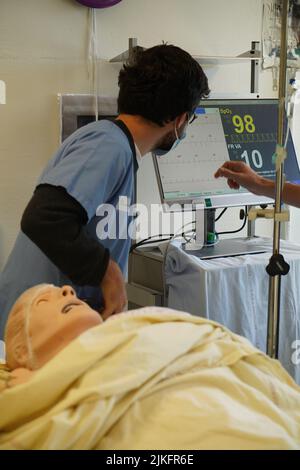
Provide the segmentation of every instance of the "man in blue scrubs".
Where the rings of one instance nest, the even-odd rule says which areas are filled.
[[[64,141],[41,175],[33,195],[24,212],[21,222],[21,230],[5,267],[0,277],[0,338],[2,338],[8,313],[18,296],[29,287],[42,283],[50,283],[60,286],[71,284],[80,298],[85,300],[95,309],[102,310],[104,318],[123,310],[127,301],[123,276],[126,272],[131,240],[120,237],[103,239],[96,231],[101,216],[96,210],[104,204],[110,204],[117,208],[120,196],[127,197],[129,204],[135,203],[135,177],[140,157],[152,151],[166,153],[180,141],[184,134],[186,126],[201,98],[209,93],[207,79],[200,66],[188,53],[173,45],[160,45],[139,53],[133,63],[124,65],[119,76],[118,117],[115,121],[105,120],[95,122],[81,128]]]

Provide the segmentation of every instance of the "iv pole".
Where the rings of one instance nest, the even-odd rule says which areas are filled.
[[[278,138],[276,154],[277,154],[276,173],[276,187],[275,210],[273,240],[273,256],[270,261],[270,264],[267,270],[270,275],[269,288],[268,322],[267,339],[267,354],[274,359],[278,359],[279,341],[280,302],[281,275],[288,273],[282,271],[282,263],[288,267],[280,254],[280,230],[282,218],[281,215],[282,193],[284,181],[284,160],[286,156],[286,151],[284,148],[285,107],[286,89],[287,48],[288,22],[289,0],[282,0],[281,40],[280,57],[279,101],[278,126]],[[274,268],[272,275],[268,270],[272,264]]]

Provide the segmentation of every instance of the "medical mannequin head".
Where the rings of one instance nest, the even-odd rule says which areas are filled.
[[[57,287],[46,284],[31,288],[21,295],[12,308],[8,318],[5,332],[6,360],[8,367],[12,370],[19,368],[34,370],[40,368],[79,335],[88,329],[101,324],[102,320],[99,314],[77,298],[72,288],[68,286]]]

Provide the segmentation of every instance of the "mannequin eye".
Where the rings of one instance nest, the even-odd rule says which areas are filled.
[[[37,301],[37,305],[38,305],[43,302],[47,302],[47,299],[42,298],[44,299],[40,299]]]

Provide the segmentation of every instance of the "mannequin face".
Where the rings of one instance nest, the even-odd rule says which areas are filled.
[[[85,303],[79,300],[71,287],[67,286],[60,288],[51,286],[36,297],[32,305],[30,320],[30,332],[32,339],[32,344],[34,355],[38,357],[46,359],[49,354],[52,357],[51,351],[60,349],[88,329],[100,324],[102,321],[100,315]]]
[[[28,355],[17,367],[24,366],[31,369],[36,369],[40,367],[48,361],[56,354],[82,333],[87,330],[102,323],[102,319],[98,313],[90,308],[87,304],[79,300],[73,290],[70,286],[65,286],[60,288],[49,285],[42,287],[37,287],[35,292],[33,288],[22,295],[13,308],[10,315],[28,316],[27,323],[27,344],[23,349],[23,354]],[[10,356],[9,346],[14,342],[7,340],[7,355]],[[9,332],[9,336],[13,336],[13,326]],[[22,348],[18,344],[20,352]]]

